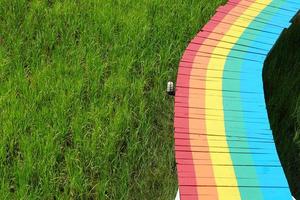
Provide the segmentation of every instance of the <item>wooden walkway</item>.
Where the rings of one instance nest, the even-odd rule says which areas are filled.
[[[269,124],[264,97],[262,77],[262,71],[264,60],[283,30],[290,26],[290,21],[300,8],[300,0],[229,0],[227,4],[218,8],[216,13],[189,44],[182,57],[179,67],[176,86],[175,107],[175,148],[180,196],[180,200],[240,200],[281,200],[292,199],[288,184],[285,175],[278,157]]]

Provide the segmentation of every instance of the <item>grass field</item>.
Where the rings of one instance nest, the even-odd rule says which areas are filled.
[[[103,200],[136,199],[173,199],[177,190],[176,171],[173,150],[173,100],[165,95],[166,82],[170,79],[175,81],[178,63],[183,52],[189,41],[209,19],[217,7],[226,0],[179,0],[175,1],[159,0],[56,0],[0,0],[0,181],[0,199],[99,199]],[[299,83],[300,52],[298,52],[300,27],[286,33],[266,62],[265,79],[267,100],[271,122],[279,149],[279,153],[293,190],[299,197],[300,135],[300,95]]]
[[[175,165],[173,150],[173,133],[172,126],[173,106],[172,99],[165,95],[166,82],[170,79],[175,80],[179,59],[189,41],[212,15],[222,0],[184,0],[180,1],[154,0],[77,0],[47,0],[0,0],[0,162],[0,199],[139,199],[173,199],[177,188]]]

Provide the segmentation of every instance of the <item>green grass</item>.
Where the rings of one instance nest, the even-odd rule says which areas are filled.
[[[165,96],[165,87],[168,79],[175,80],[178,63],[183,52],[189,41],[213,14],[215,10],[224,0],[179,0],[175,1],[161,0],[64,0],[0,0],[0,178],[0,199],[139,199],[173,199],[177,188],[175,163],[173,152],[173,106],[172,99]]]
[[[173,152],[173,101],[165,95],[165,84],[170,79],[175,80],[179,59],[189,41],[208,20],[215,10],[225,0],[185,0],[179,1],[139,0],[80,0],[57,1],[51,0],[0,0],[0,182],[0,199],[140,199],[173,199],[177,188],[175,163]],[[299,26],[295,25],[282,36],[266,62],[264,76],[267,104],[271,123],[280,157],[295,197],[300,198],[300,77]]]
[[[290,185],[290,187],[296,199],[300,199],[300,53],[299,49],[300,39],[300,23],[299,19],[291,28],[283,33],[282,36],[274,47],[265,63],[264,72],[264,83],[267,106],[269,114],[270,121],[277,147],[278,153]]]

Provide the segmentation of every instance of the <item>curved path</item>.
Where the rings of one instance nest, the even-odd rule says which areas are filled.
[[[216,13],[191,42],[185,51],[179,66],[176,88],[175,105],[175,152],[177,165],[180,196],[181,200],[192,200],[196,199],[207,200],[236,200],[240,199],[249,200],[281,200],[292,199],[288,184],[285,175],[278,157],[269,124],[264,97],[262,77],[262,71],[264,60],[283,30],[290,26],[290,21],[300,8],[300,0],[229,0],[226,5],[219,8]]]

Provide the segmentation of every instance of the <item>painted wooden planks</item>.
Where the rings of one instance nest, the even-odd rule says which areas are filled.
[[[270,128],[264,101],[263,84],[261,74],[265,58],[283,30],[288,27],[291,19],[300,8],[300,3],[293,0],[229,0],[227,4],[220,7],[212,18],[195,37],[188,46],[182,57],[178,71],[175,101],[175,117],[174,121],[175,133],[175,151],[179,181],[179,187],[181,199],[276,199],[291,199],[291,194],[278,157]]]

